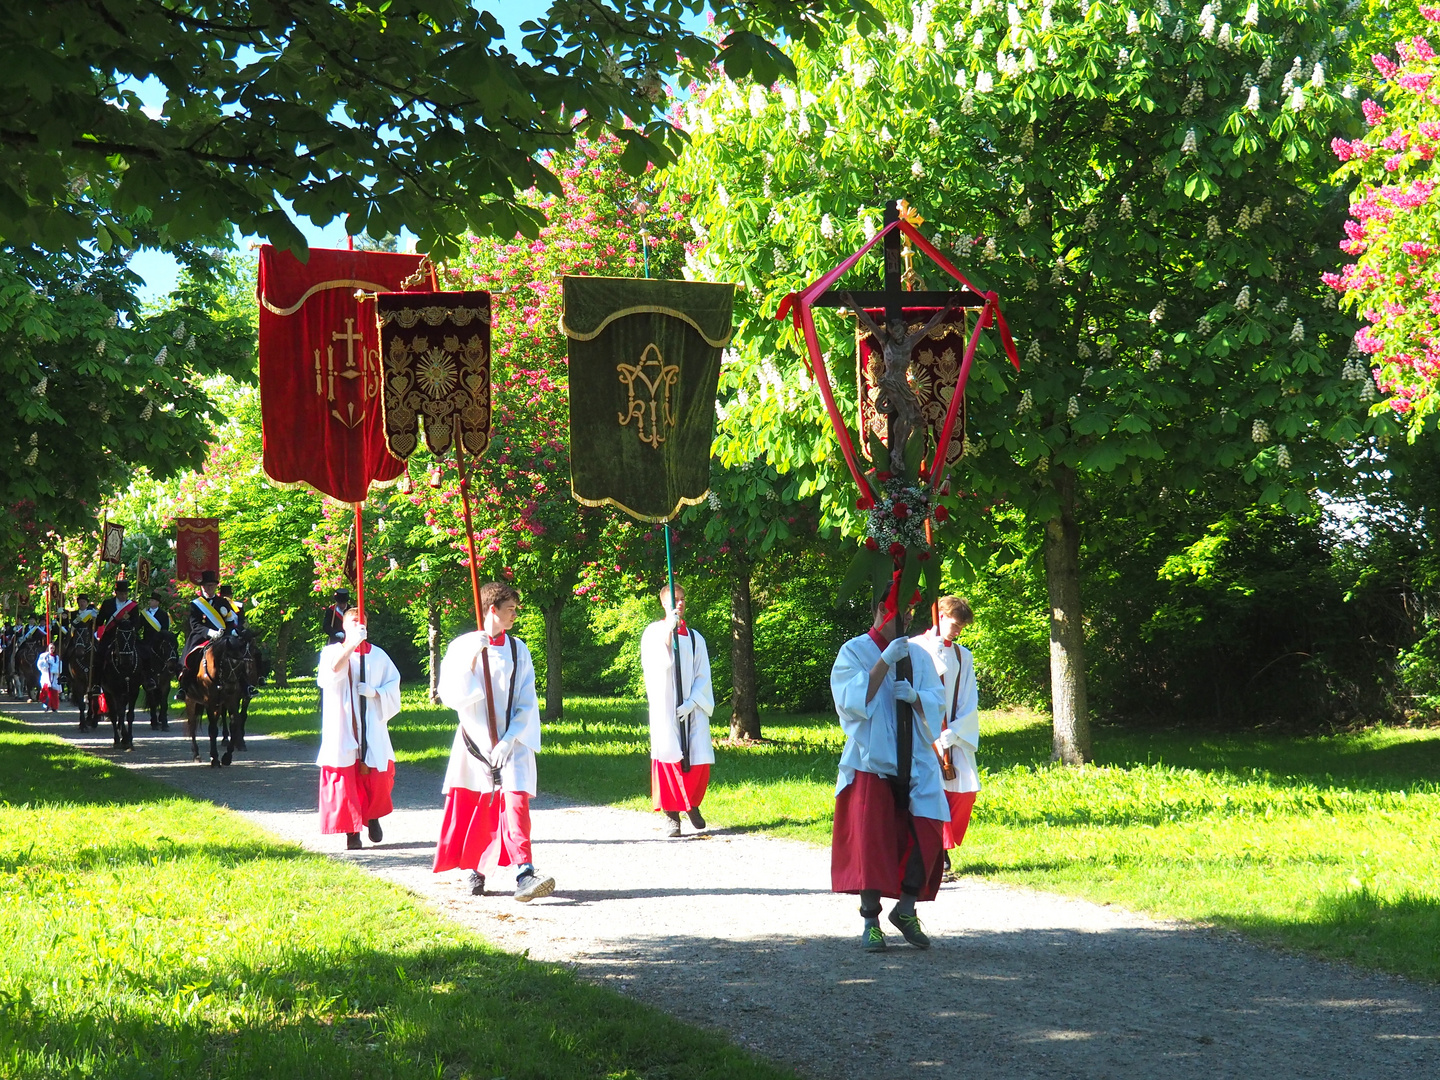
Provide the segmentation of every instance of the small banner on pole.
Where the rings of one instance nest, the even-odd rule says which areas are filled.
[[[969,333],[967,312],[963,308],[953,311],[911,351],[910,380],[919,404],[922,425],[927,433],[927,455],[937,446],[957,383]],[[884,369],[884,359],[869,333],[862,328],[857,331],[857,342],[858,430],[862,433],[861,452],[871,458],[869,436],[885,445],[887,437],[886,417],[876,409],[875,404],[879,391],[878,381]],[[947,447],[945,467],[953,467],[962,459],[964,451],[964,405],[962,401],[960,422]],[[939,309],[929,308],[905,308],[904,314],[909,332],[920,331]],[[885,313],[883,308],[867,309],[867,313],[875,322],[883,324]]]
[[[492,410],[490,367],[491,297],[487,291],[382,293],[376,299],[383,378],[382,400],[386,446],[393,457],[406,461],[418,446],[418,424],[423,420],[425,444],[438,457],[452,450],[457,422],[463,432],[463,449],[476,457],[484,453],[490,438]]]
[[[138,584],[142,587],[149,587],[151,583],[152,564],[150,560],[146,558],[140,558],[137,563],[136,575]]]
[[[356,292],[395,292],[420,267],[421,255],[311,248],[307,264],[268,245],[261,248],[257,292],[259,304],[259,368],[265,473],[281,484],[303,483],[342,502],[362,503],[372,483],[387,483],[400,477],[405,465],[386,450],[382,419],[380,349],[375,320],[367,310],[363,318]]]
[[[219,519],[215,517],[176,518],[176,580],[198,584],[202,573],[206,570],[219,571]]]
[[[100,551],[100,557],[102,561],[118,565],[122,563],[122,554],[124,531],[123,525],[104,521]]]
[[[563,279],[564,301],[562,328],[569,342],[572,495],[585,506],[613,505],[640,521],[671,521],[684,506],[698,503],[708,495],[716,397],[722,351],[731,339],[734,285],[668,280],[568,276]]]

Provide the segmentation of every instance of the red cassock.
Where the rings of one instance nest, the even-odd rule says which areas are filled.
[[[652,802],[655,810],[676,812],[689,810],[700,806],[706,794],[710,772],[710,764],[693,765],[688,773],[682,771],[680,762],[660,762],[652,759]]]
[[[421,255],[311,248],[307,263],[267,245],[261,248],[257,294],[259,302],[259,364],[265,473],[278,483],[304,483],[342,502],[363,502],[371,484],[397,480],[406,464],[390,455],[384,442],[378,329],[373,304],[357,302],[355,292],[395,292],[420,267]]]
[[[433,868],[436,873],[452,869],[472,869],[488,875],[498,867],[531,863],[529,795],[525,792],[499,790],[483,793],[457,785],[447,793],[441,831]]]
[[[946,790],[946,796],[952,820],[944,823],[942,831],[943,847],[947,850],[959,847],[962,843],[970,821],[977,794],[975,791],[961,792],[954,792]]]
[[[933,900],[938,892],[944,868],[941,852],[944,822],[931,818],[915,817],[896,806],[890,783],[873,773],[857,772],[853,781],[837,794],[832,835],[832,891],[852,893],[878,889],[884,897],[899,899],[905,868],[917,843],[928,876],[918,895],[919,900]]]
[[[392,795],[395,778],[395,762],[391,760],[384,771],[368,768],[362,773],[358,763],[342,768],[322,766],[319,793],[319,808],[322,834],[356,833],[362,831],[370,820],[387,816],[393,812]]]

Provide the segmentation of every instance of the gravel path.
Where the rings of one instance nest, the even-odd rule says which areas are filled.
[[[740,1044],[816,1078],[972,1076],[1001,1080],[1038,1078],[1261,1079],[1440,1077],[1440,988],[1257,947],[1232,937],[1085,902],[966,879],[920,910],[936,946],[925,954],[901,945],[878,957],[858,952],[856,899],[828,892],[828,851],[791,841],[720,831],[679,842],[661,839],[657,815],[571,804],[543,793],[531,803],[537,864],[559,882],[555,896],[524,906],[503,895],[470,898],[457,871],[436,876],[429,871],[441,806],[439,774],[401,766],[383,845],[343,853],[343,838],[318,835],[314,749],[304,741],[255,736],[233,767],[221,770],[193,764],[180,736],[137,725],[134,752],[115,755],[107,729],[81,737],[71,711],[52,717],[33,706],[6,702],[3,711],[195,796],[232,808],[279,836],[359,865],[406,888],[502,948],[572,965],[582,976],[729,1035]]]

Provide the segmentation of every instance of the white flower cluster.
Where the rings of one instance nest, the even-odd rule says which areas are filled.
[[[1127,11],[1127,18],[1126,33],[1131,36],[1136,35],[1140,32],[1140,26],[1137,14],[1133,11]]]
[[[1016,222],[1021,228],[1026,227],[1030,224],[1031,218],[1031,205],[1027,199],[1027,205],[1020,210],[1016,217]]]
[[[1021,151],[1027,153],[1033,149],[1035,144],[1035,137],[1033,124],[1026,127],[1022,133],[1019,143],[1019,147]]]
[[[825,240],[833,240],[836,234],[835,226],[829,212],[822,215],[819,228],[822,236]]]
[[[923,178],[925,174],[925,170],[923,165],[918,158],[913,160],[910,169],[911,174],[915,179],[919,179]]]
[[[983,258],[987,261],[992,261],[998,258],[998,251],[994,237],[988,237],[983,250]]]
[[[168,354],[168,346],[162,346],[152,361],[155,367],[161,367],[165,364]]]
[[[1166,300],[1160,299],[1152,310],[1149,315],[1149,319],[1152,324],[1157,324],[1164,318],[1166,310]]]
[[[1216,23],[1213,5],[1207,3],[1202,9],[1199,16],[1201,37],[1206,40],[1213,40],[1216,33]]]
[[[1209,316],[1204,316],[1197,322],[1197,333],[1202,336],[1208,336],[1212,330],[1212,324]]]
[[[1147,372],[1153,372],[1159,369],[1163,362],[1163,355],[1159,349],[1152,349],[1143,366]]]
[[[1033,395],[1031,390],[1027,388],[1023,390],[1018,404],[1016,412],[1019,417],[1027,414],[1033,410]]]
[[[1094,232],[1098,227],[1098,218],[1094,208],[1088,211],[1083,227],[1086,232]]]
[[[95,350],[97,355],[102,356],[104,355],[106,348],[106,341],[104,338],[97,340]]]
[[[173,341],[178,343],[184,340],[186,335],[186,323],[182,320],[176,327],[173,333]]]
[[[1069,399],[1067,405],[1066,412],[1068,419],[1075,419],[1080,414],[1080,407],[1077,395],[1072,395]]]
[[[1291,343],[1299,343],[1305,341],[1305,329],[1303,320],[1297,317],[1290,332],[1289,339]]]
[[[36,385],[34,389],[35,395],[41,397],[46,396],[48,389],[48,376],[43,376]]]
[[[1039,362],[1042,357],[1042,350],[1039,341],[1033,339],[1026,353],[1025,360],[1027,364],[1033,364]]]
[[[1275,304],[1275,312],[1278,314],[1284,314],[1289,308],[1289,301],[1288,297],[1283,297]]]
[[[187,351],[194,351],[197,346],[197,341],[196,336],[192,333],[186,342],[185,347]]]
[[[1243,25],[1247,27],[1252,28],[1258,25],[1259,13],[1259,6],[1257,0],[1252,0],[1247,8],[1243,21]]]
[[[1368,379],[1368,370],[1357,358],[1349,357],[1343,366],[1341,376],[1342,381],[1356,382]]]
[[[38,449],[34,449],[32,448],[24,459],[23,464],[27,466],[34,466],[38,459]]]
[[[150,419],[153,414],[154,408],[153,402],[147,400],[144,408],[140,414],[139,418],[142,422]]]
[[[1257,419],[1252,422],[1251,437],[1253,442],[1257,444],[1263,444],[1269,441],[1270,437],[1270,430],[1267,423],[1261,419]]]
[[[1187,116],[1192,115],[1199,110],[1204,100],[1204,86],[1202,81],[1197,79],[1192,82],[1191,87],[1182,104],[1182,113]]]
[[[1099,355],[1102,360],[1107,361],[1113,359],[1113,345],[1108,341],[1103,341],[1099,343]]]
[[[1177,19],[1172,32],[1172,40],[1177,43],[1183,42],[1185,36],[1186,28],[1184,17]]]
[[[1064,273],[1066,266],[1064,255],[1062,255],[1057,257],[1054,264],[1050,281],[1051,284],[1061,284],[1065,282]]]
[[[1196,129],[1192,127],[1187,130],[1183,140],[1181,150],[1182,154],[1188,155],[1196,153],[1198,149],[1198,142]]]
[[[1259,86],[1252,85],[1249,89],[1247,100],[1244,106],[1244,110],[1252,114],[1258,114],[1261,103],[1261,96]]]
[[[1117,69],[1122,69],[1129,64],[1131,55],[1129,48],[1121,48],[1117,54]],[[1110,131],[1114,127],[1105,129]],[[1106,121],[1109,122],[1109,116]]]
[[[1277,465],[1281,468],[1288,469],[1292,466],[1292,459],[1287,447],[1283,444],[1279,446],[1276,458]]]
[[[707,493],[707,502],[711,509],[718,512],[722,507],[721,500],[714,490]]]
[[[1216,239],[1221,235],[1223,231],[1217,216],[1212,214],[1207,218],[1206,227],[1207,238],[1212,239]]]
[[[1373,379],[1366,378],[1361,385],[1359,396],[1362,403],[1368,404],[1374,401],[1378,395]]]
[[[114,329],[118,323],[118,313],[112,313],[107,320],[105,324],[107,328]]]
[[[1092,356],[1092,351],[1086,341],[1082,340],[1077,345],[1077,356],[1081,359],[1088,359]],[[1087,372],[1091,370],[1087,368]]]
[[[1133,207],[1128,194],[1124,194],[1121,198],[1118,210],[1119,219],[1128,221],[1133,218]]]
[[[1245,311],[1249,309],[1251,303],[1250,288],[1247,284],[1239,292],[1234,302],[1235,309],[1238,311]]]
[[[1221,25],[1216,40],[1219,47],[1227,49],[1232,49],[1234,45],[1234,38],[1231,26],[1228,22]]]

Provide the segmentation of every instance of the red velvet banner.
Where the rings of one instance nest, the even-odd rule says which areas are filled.
[[[390,455],[385,446],[381,401],[381,366],[375,309],[356,300],[355,292],[395,292],[420,267],[421,255],[311,248],[307,264],[267,245],[261,248],[258,277],[260,382],[265,473],[278,483],[303,483],[342,502],[363,502],[371,484],[393,481],[404,472],[405,463]]]
[[[214,517],[176,518],[176,580],[198,584],[202,572],[206,570],[219,571],[219,519]]]

